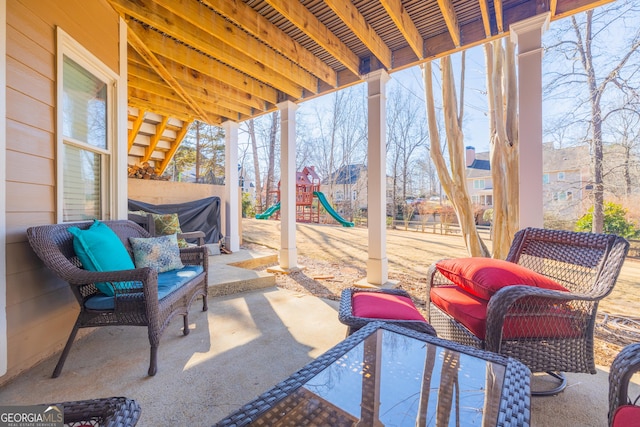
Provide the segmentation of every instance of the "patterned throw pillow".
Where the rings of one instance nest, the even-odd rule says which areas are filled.
[[[155,224],[155,234],[161,236],[179,233],[183,233],[180,226],[179,218],[177,213],[171,214],[156,214],[152,214]],[[185,239],[178,239],[178,247],[183,248],[189,247]]]
[[[184,266],[181,260],[176,234],[149,238],[129,238],[134,254],[135,266],[138,268],[149,267],[155,270],[159,273],[183,268]]]

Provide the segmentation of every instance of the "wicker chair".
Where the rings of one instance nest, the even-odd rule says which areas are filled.
[[[124,397],[111,397],[107,398],[44,404],[52,406],[62,406],[64,414],[64,424],[69,427],[94,425],[104,427],[132,427],[136,425],[141,415],[141,409],[139,404],[134,400],[128,399]]]
[[[593,350],[595,319],[599,301],[612,291],[630,244],[623,238],[612,235],[528,228],[516,233],[506,260],[550,278],[568,290],[567,292],[520,285],[503,287],[487,301],[463,299],[469,295],[462,295],[459,300],[468,303],[456,306],[444,304],[439,297],[447,293],[465,294],[441,273],[435,263],[429,268],[428,285],[429,321],[440,337],[509,356],[519,360],[529,367],[532,372],[546,372],[559,380],[560,384],[556,389],[531,393],[537,395],[551,395],[559,393],[567,385],[563,372],[596,373]],[[469,319],[463,319],[465,310],[469,313],[473,304],[479,305],[487,323],[476,323],[476,333],[472,333]]]
[[[609,426],[614,427],[634,427],[640,425],[640,405],[639,407],[640,396],[636,397],[632,400],[628,394],[629,385],[631,377],[636,373],[640,372],[640,343],[626,345],[616,357],[612,364],[609,374]],[[636,424],[631,424],[634,420]]]
[[[158,300],[158,272],[147,267],[129,270],[102,272],[87,271],[81,268],[81,264],[74,251],[73,237],[67,229],[74,225],[86,230],[91,224],[89,223],[59,224],[32,227],[27,230],[28,239],[35,252],[49,269],[62,279],[68,282],[80,306],[80,312],[52,375],[54,378],[59,376],[79,328],[119,325],[147,326],[150,345],[150,362],[148,374],[152,376],[157,372],[157,351],[161,336],[173,317],[177,315],[183,316],[183,335],[189,335],[188,311],[191,304],[198,296],[203,296],[203,311],[207,311],[208,269],[208,259],[206,247],[194,247],[179,250],[183,265],[199,265],[203,267],[203,271],[163,298]],[[86,307],[86,303],[93,297],[104,297],[94,284],[101,282],[133,282],[134,286],[127,289],[115,289],[115,295],[110,308],[99,309]],[[130,237],[150,237],[149,233],[132,221],[123,220],[119,221],[103,221],[117,234],[131,255]]]

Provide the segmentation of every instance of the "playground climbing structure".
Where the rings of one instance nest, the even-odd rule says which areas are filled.
[[[321,181],[313,166],[309,167],[304,167],[301,172],[296,172],[296,222],[320,222],[320,205],[337,221],[342,225],[346,227],[354,227],[353,223],[345,220],[331,207],[323,193],[320,190]],[[256,215],[256,219],[267,219],[273,216],[274,219],[279,219],[280,209],[280,183],[278,183],[277,189],[270,194],[269,200],[276,200],[276,203],[268,208],[265,212]]]

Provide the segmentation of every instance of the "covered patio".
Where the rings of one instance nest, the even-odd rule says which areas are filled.
[[[280,111],[280,167],[282,228],[279,256],[282,271],[298,268],[295,230],[296,112],[298,103],[362,82],[368,86],[368,217],[369,239],[367,272],[362,284],[382,286],[388,282],[388,261],[386,255],[386,101],[385,84],[394,73],[498,38],[511,37],[517,44],[518,59],[520,156],[529,159],[520,165],[520,192],[529,196],[520,200],[520,227],[542,227],[542,123],[541,36],[550,22],[610,2],[606,0],[555,0],[550,2],[441,0],[432,2],[386,0],[379,2],[304,1],[291,3],[283,0],[238,2],[228,1],[149,1],[107,0],[127,23],[128,97],[132,125],[129,133],[130,151],[146,112],[180,119],[185,127],[194,119],[223,126],[226,137],[225,239],[231,251],[239,247],[237,194],[228,185],[237,182],[238,123],[275,110]],[[174,148],[155,161],[163,171]],[[153,143],[159,139],[152,137],[143,159],[152,161]],[[164,119],[156,127],[161,134],[167,124]]]
[[[0,191],[0,376],[2,404],[22,404],[80,399],[84,396],[132,395],[142,404],[144,415],[139,425],[210,425],[317,357],[344,337],[345,327],[337,321],[337,303],[272,288],[235,295],[210,297],[209,312],[192,312],[193,331],[184,344],[177,325],[163,340],[160,374],[150,379],[143,375],[148,351],[145,328],[105,328],[83,336],[72,352],[77,363],[56,381],[48,378],[78,311],[67,285],[46,271],[25,241],[28,226],[62,222],[60,174],[64,168],[56,96],[60,50],[55,38],[79,40],[78,56],[94,54],[105,63],[115,101],[107,203],[102,212],[105,218],[126,218],[126,170],[130,156],[146,160],[159,170],[166,168],[189,124],[196,119],[224,127],[226,165],[223,218],[226,247],[237,253],[241,244],[238,181],[238,125],[244,120],[280,110],[281,229],[277,252],[279,268],[286,272],[298,269],[295,216],[296,107],[301,102],[365,81],[368,89],[368,242],[365,284],[384,286],[389,280],[385,205],[386,165],[385,84],[393,73],[507,35],[518,42],[520,93],[521,155],[528,159],[521,169],[521,192],[526,192],[520,226],[542,226],[541,37],[547,23],[607,3],[611,0],[562,0],[540,1],[502,0],[375,1],[197,0],[126,0],[58,1],[48,11],[37,0],[2,1],[0,21],[7,30],[1,45],[8,69],[3,77],[0,107],[8,119],[1,129],[0,159],[4,165]],[[559,419],[576,420],[579,425],[602,425],[606,419],[606,373],[602,368],[597,376],[569,376],[573,386],[554,399],[533,400],[534,425],[557,425]],[[137,138],[144,127],[151,135]]]

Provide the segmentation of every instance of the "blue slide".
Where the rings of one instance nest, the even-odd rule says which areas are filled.
[[[347,221],[338,214],[331,206],[325,196],[322,192],[314,192],[313,194],[317,197],[319,201],[327,212],[338,222],[345,227],[354,227],[354,223]]]

